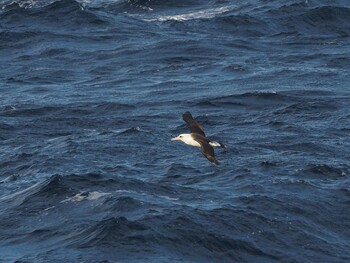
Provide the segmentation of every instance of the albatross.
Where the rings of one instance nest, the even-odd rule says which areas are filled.
[[[183,115],[183,120],[186,122],[190,129],[191,133],[187,133],[181,134],[176,137],[171,139],[171,141],[181,141],[189,145],[197,147],[201,147],[202,154],[211,162],[218,166],[220,163],[215,157],[214,151],[213,147],[218,147],[227,148],[224,144],[214,141],[213,141],[206,137],[203,129],[199,123],[192,117],[191,113],[187,111]]]

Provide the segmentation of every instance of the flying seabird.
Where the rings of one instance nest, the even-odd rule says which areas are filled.
[[[191,130],[191,134],[181,134],[176,137],[171,139],[171,141],[178,141],[178,140],[182,141],[186,144],[197,147],[201,147],[201,150],[204,156],[211,162],[217,165],[221,163],[215,158],[214,150],[213,147],[221,147],[226,148],[226,146],[221,143],[208,139],[205,134],[203,128],[199,125],[197,121],[193,119],[191,113],[187,111],[183,115],[183,119],[187,124]]]

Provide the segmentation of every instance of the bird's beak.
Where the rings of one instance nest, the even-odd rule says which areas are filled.
[[[171,141],[176,141],[180,140],[179,136],[173,138],[171,138]]]

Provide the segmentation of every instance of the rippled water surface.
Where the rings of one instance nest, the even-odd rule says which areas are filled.
[[[350,3],[346,0],[233,1],[209,0],[200,1],[122,0],[77,1],[71,0],[0,0],[0,262],[350,262],[350,84]],[[203,157],[199,149],[171,141],[172,137],[189,131],[181,116],[189,110],[203,126],[207,135],[228,145],[228,150],[216,149],[216,156],[222,165],[214,166]]]

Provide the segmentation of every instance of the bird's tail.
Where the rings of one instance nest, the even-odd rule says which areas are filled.
[[[215,141],[210,141],[209,144],[213,147],[218,147],[225,148],[226,150],[227,146],[219,142]]]

